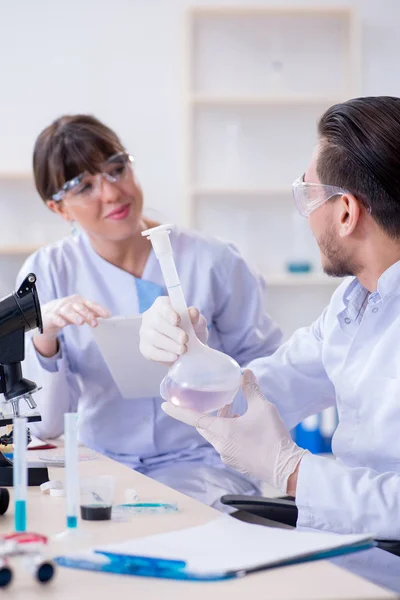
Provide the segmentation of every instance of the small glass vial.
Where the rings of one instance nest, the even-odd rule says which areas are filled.
[[[290,256],[287,262],[287,270],[291,273],[310,273],[313,269],[313,265],[311,257],[311,244],[309,227],[306,219],[302,217],[295,211],[293,211],[291,219],[291,249]]]

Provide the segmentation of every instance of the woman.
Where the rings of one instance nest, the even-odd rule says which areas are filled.
[[[53,438],[63,432],[63,412],[78,410],[81,440],[86,445],[141,472],[211,505],[216,504],[222,493],[258,493],[258,483],[225,467],[212,447],[192,428],[168,418],[160,408],[160,398],[123,399],[90,332],[101,317],[142,313],[166,292],[157,260],[147,239],[140,232],[158,224],[143,217],[143,196],[132,167],[132,160],[115,133],[92,116],[76,115],[59,118],[40,134],[35,145],[33,162],[36,187],[47,207],[79,230],[61,241],[41,249],[28,258],[19,275],[18,282],[30,271],[36,273],[44,327],[43,335],[37,333],[27,342],[25,372],[44,388],[36,397],[43,421],[34,428],[36,435]],[[264,284],[248,267],[232,246],[194,232],[174,229],[171,236],[177,267],[189,304],[196,305],[211,324],[209,344],[225,351],[242,364],[275,351],[281,340],[280,331],[263,311]],[[199,319],[199,311],[192,310],[191,316],[199,334],[205,336],[204,320]],[[127,377],[134,377],[134,369],[127,369]]]

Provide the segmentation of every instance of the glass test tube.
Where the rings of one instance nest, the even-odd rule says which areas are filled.
[[[13,455],[13,479],[15,508],[14,515],[16,532],[26,532],[26,514],[27,492],[27,466],[26,462],[27,440],[27,419],[23,417],[17,417],[13,419],[13,444],[14,448]]]
[[[73,529],[77,528],[78,520],[79,490],[78,460],[77,419],[77,413],[64,413],[65,457],[66,479],[66,497],[67,529]]]

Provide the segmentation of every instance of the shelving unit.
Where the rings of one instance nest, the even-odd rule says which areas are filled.
[[[298,94],[294,94],[289,97],[281,96],[268,95],[252,96],[227,96],[194,94],[189,97],[189,102],[194,105],[211,106],[246,106],[250,107],[255,106],[280,106],[284,105],[295,106],[302,106],[307,104],[328,105],[334,104],[341,101],[342,98],[338,97],[309,96]]]
[[[32,173],[22,171],[18,172],[0,172],[0,211],[2,223],[0,239],[0,297],[11,292],[15,282],[16,275],[26,258],[40,247],[56,240],[68,234],[68,225],[55,215],[45,206],[35,190]]]
[[[276,274],[268,274],[268,284],[278,287],[286,287],[309,286],[327,287],[333,290],[343,280],[330,277],[323,274],[315,273],[296,274],[290,273],[280,273]]]
[[[307,325],[322,311],[339,281],[329,278],[320,272],[319,250],[310,233],[301,233],[308,261],[313,265],[312,273],[292,274],[285,269],[288,262],[295,258],[294,231],[306,227],[294,215],[291,184],[307,167],[316,139],[316,121],[329,106],[357,95],[360,89],[360,63],[361,49],[358,18],[352,9],[344,7],[317,8],[229,7],[193,7],[188,11],[186,25],[186,83],[184,93],[187,108],[186,177],[187,186],[181,212],[186,224],[235,243],[248,261],[261,271],[269,284],[268,310],[282,325],[287,336],[296,326]],[[287,293],[295,294],[288,303]]]
[[[30,172],[26,171],[10,171],[8,172],[0,172],[0,181],[15,181],[28,180],[32,181],[32,175]]]

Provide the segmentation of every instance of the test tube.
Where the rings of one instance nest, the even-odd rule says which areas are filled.
[[[15,508],[14,514],[15,518],[15,532],[26,532],[26,513],[27,491],[27,467],[26,460],[27,438],[27,419],[24,417],[15,417],[13,420],[13,444],[14,448],[13,455],[13,480]]]
[[[66,511],[67,515],[66,520],[67,529],[76,529],[78,522],[79,488],[78,462],[77,417],[77,413],[64,413],[65,457],[66,479]]]

